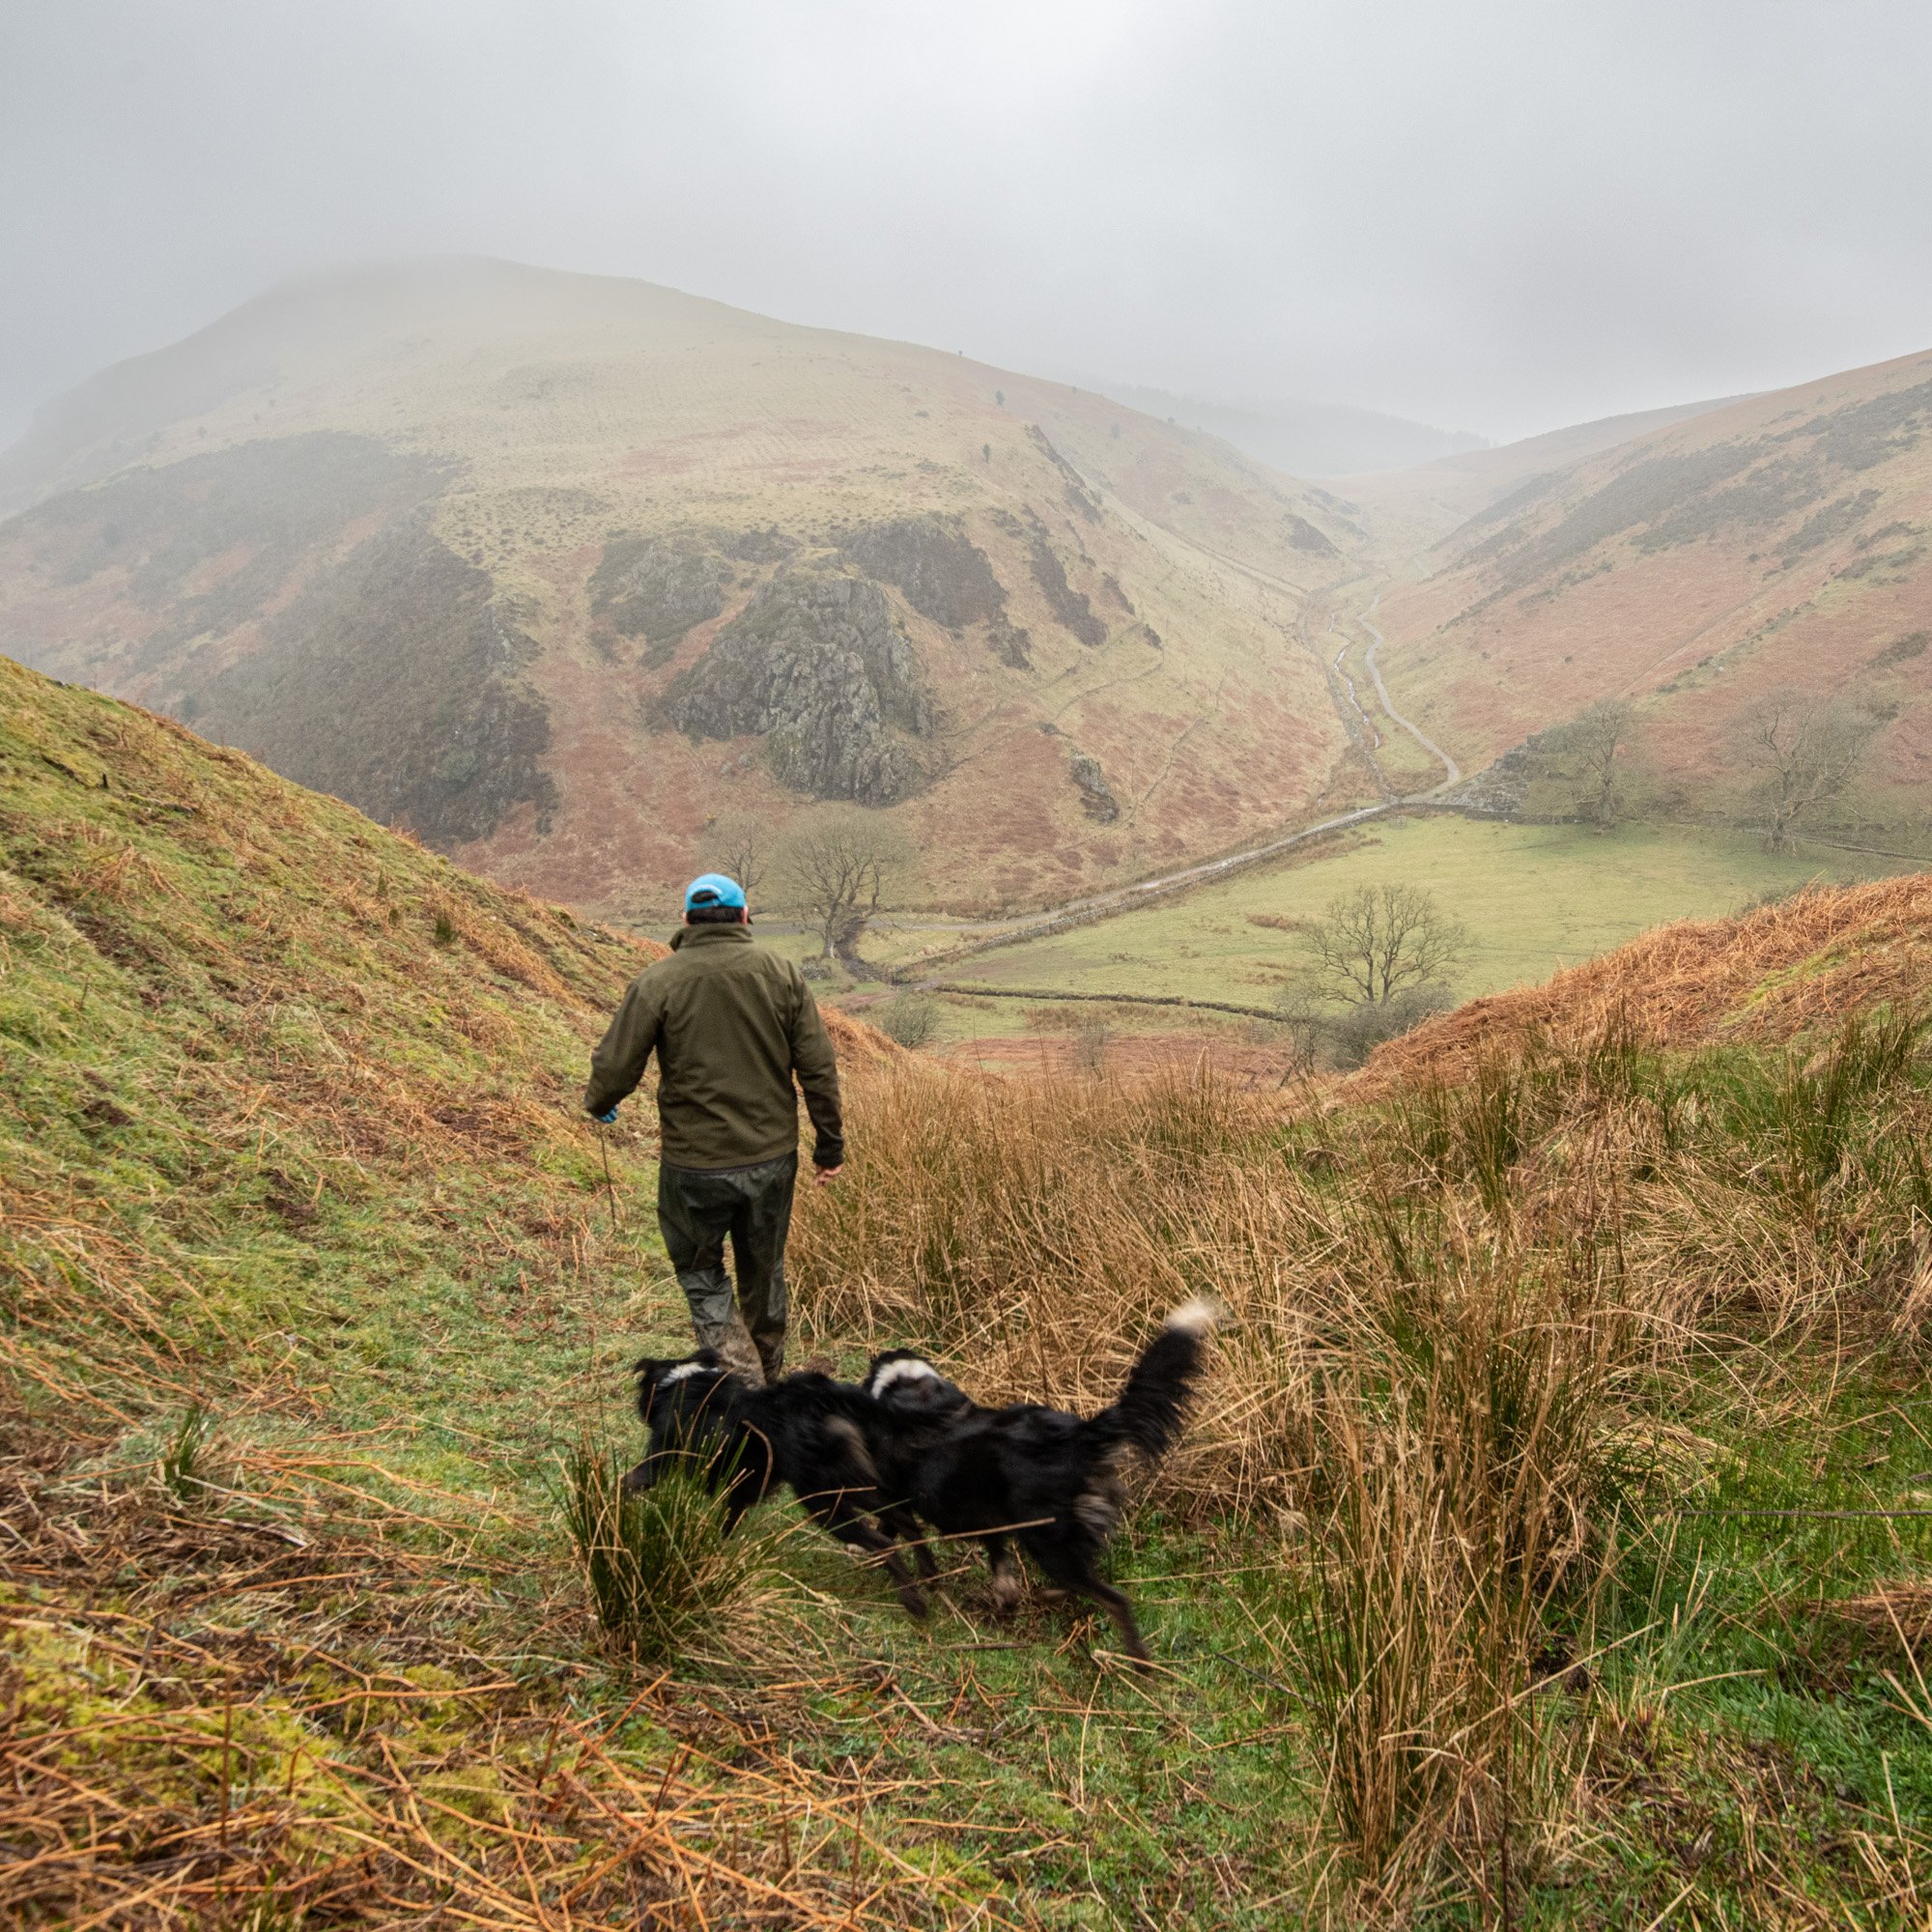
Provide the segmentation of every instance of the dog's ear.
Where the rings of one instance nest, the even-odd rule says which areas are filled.
[[[723,1360],[718,1350],[708,1346],[698,1350],[689,1360],[708,1370],[717,1369],[723,1367]]]

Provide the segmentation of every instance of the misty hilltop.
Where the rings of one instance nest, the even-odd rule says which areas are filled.
[[[927,349],[789,326],[650,285],[459,258],[367,269],[282,286],[174,347],[109,370],[42,413],[0,475],[16,514],[0,528],[0,604],[10,649],[32,666],[169,712],[497,874],[589,905],[655,904],[718,811],[754,810],[780,827],[825,800],[891,809],[926,850],[931,877],[966,904],[1042,897],[1226,845],[1308,805],[1349,752],[1315,660],[1293,634],[1293,593],[1337,574],[1355,532],[1344,509],[1207,436],[1152,420],[1107,399]]]
[[[1168,421],[1215,435],[1268,465],[1300,477],[1352,477],[1369,472],[1399,470],[1491,447],[1487,439],[1468,432],[1444,430],[1379,412],[1347,405],[1293,399],[1209,399],[1104,380],[1093,385],[1134,409]]]

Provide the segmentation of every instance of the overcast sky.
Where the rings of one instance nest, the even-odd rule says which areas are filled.
[[[1932,345],[1932,5],[1914,0],[0,0],[0,440],[15,434],[33,406],[105,363],[173,340],[286,274],[372,256],[461,251],[642,277],[786,318],[952,347],[1021,370],[1082,371],[1212,398],[1289,396],[1354,403],[1502,439],[1631,409],[1776,385]]]

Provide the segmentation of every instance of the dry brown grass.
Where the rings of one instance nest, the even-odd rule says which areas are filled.
[[[804,1203],[792,1254],[805,1319],[825,1335],[931,1346],[977,1395],[1097,1406],[1165,1309],[1197,1293],[1218,1294],[1233,1316],[1200,1416],[1154,1489],[1170,1514],[1279,1525],[1287,1598],[1278,1630],[1308,1699],[1322,1775],[1321,1806],[1359,1896],[1388,1910],[1451,1871],[1466,1896],[1496,1898],[1574,1828],[1581,1747],[1556,1744],[1550,1714],[1624,1538],[1644,1533],[1643,1499],[1683,1473],[1682,1398],[1708,1350],[1721,1350],[1736,1403],[1768,1418],[1811,1338],[1889,1333],[1913,1293],[1932,1211],[1919,1148],[1930,1126],[1916,1017],[1856,1016],[1834,1035],[1778,1052],[1670,1057],[1613,1006],[1589,1031],[1466,1065],[1460,1086],[1424,1079],[1371,1108],[1317,1091],[1267,1099],[1199,1073],[1136,1081],[958,1080],[923,1065],[882,1069],[857,1083],[855,1151],[845,1184]]]
[[[1673,923],[1541,985],[1473,1000],[1379,1049],[1354,1086],[1364,1095],[1386,1094],[1426,1079],[1463,1079],[1483,1060],[1512,1054],[1544,1039],[1571,1049],[1602,1029],[1605,1012],[1620,1009],[1630,1026],[1654,1047],[1688,1048],[1718,1039],[1781,1041],[1888,1001],[1915,1004],[1932,981],[1932,874],[1920,873],[1850,888],[1816,889],[1732,919]]]

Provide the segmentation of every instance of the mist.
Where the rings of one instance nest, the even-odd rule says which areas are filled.
[[[105,363],[167,343],[283,276],[372,257],[468,251],[658,281],[787,319],[918,340],[1025,370],[1087,370],[1119,384],[1228,402],[1284,397],[1356,406],[1501,440],[1624,411],[1778,385],[1924,347],[1932,328],[1932,127],[1922,110],[1932,11],[1906,1],[1483,4],[983,4],[949,9],[753,0],[543,6],[508,0],[332,0],[324,8],[257,8],[223,0],[14,0],[0,14],[0,149],[11,188],[0,208],[0,440],[16,434],[35,406]]]

